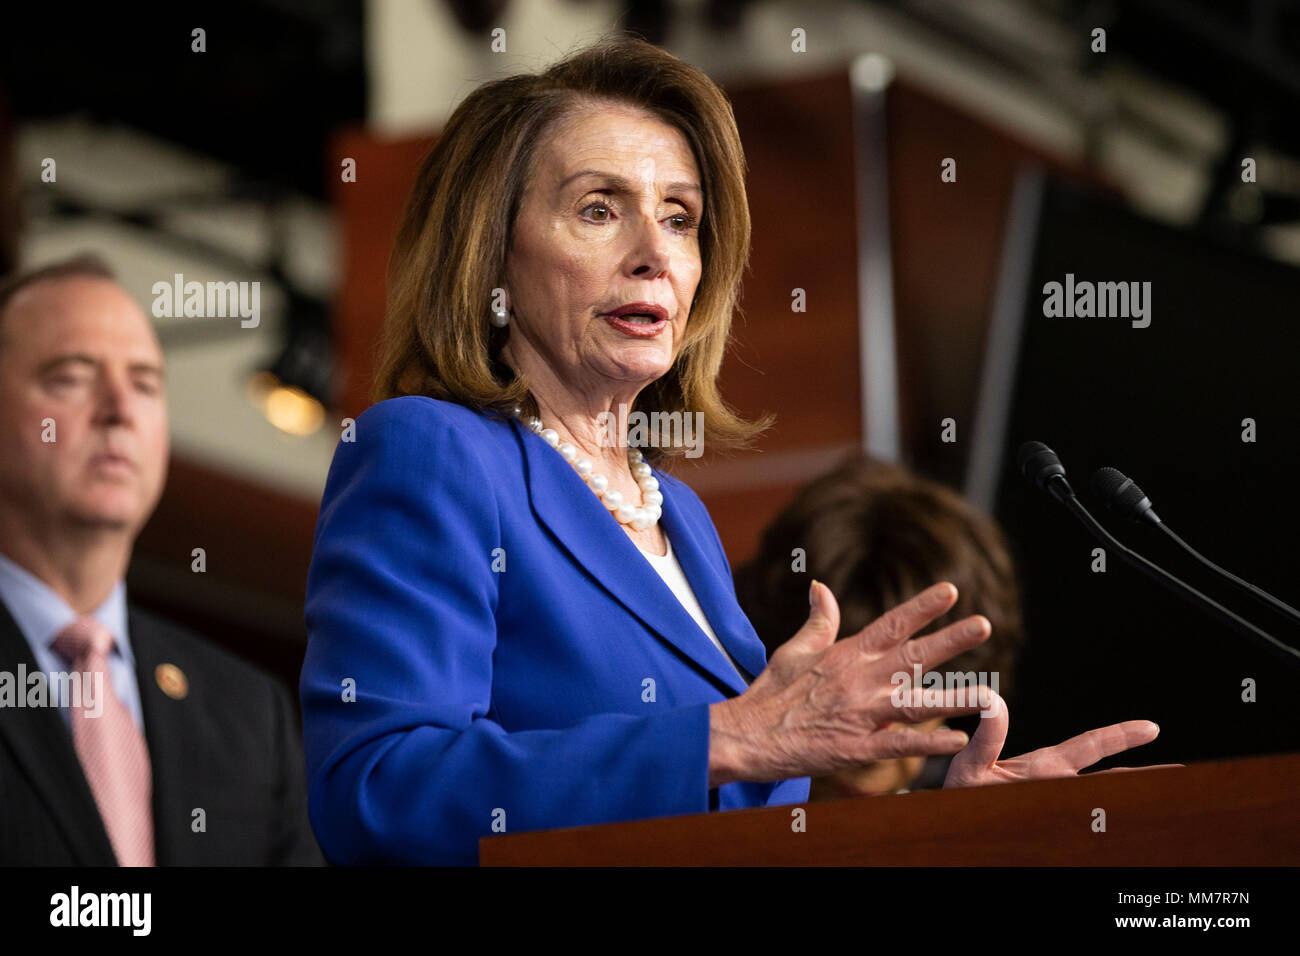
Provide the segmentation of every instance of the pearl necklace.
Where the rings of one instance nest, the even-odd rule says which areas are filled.
[[[516,418],[550,444],[575,470],[619,522],[641,532],[655,527],[661,517],[663,496],[659,490],[659,481],[653,476],[651,466],[644,462],[642,452],[629,447],[628,456],[632,474],[642,492],[643,505],[639,507],[623,500],[622,493],[609,487],[608,477],[593,470],[593,463],[588,459],[579,457],[577,447],[569,442],[560,442],[558,431],[544,427],[539,418],[524,419],[521,408],[517,406],[513,409]]]

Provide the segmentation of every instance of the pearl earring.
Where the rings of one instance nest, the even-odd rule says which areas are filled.
[[[509,313],[503,308],[493,310],[491,314],[491,321],[493,325],[499,328],[503,328],[509,324]]]

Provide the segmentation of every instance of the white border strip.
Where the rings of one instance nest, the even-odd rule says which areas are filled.
[[[864,54],[853,61],[850,70],[853,104],[857,208],[860,386],[863,445],[867,452],[890,462],[901,458],[901,440],[889,206],[888,149],[886,114],[886,95],[894,74],[892,62],[878,54]]]
[[[989,328],[972,442],[966,471],[965,495],[974,506],[991,514],[1004,463],[1010,454],[1005,445],[1017,370],[1030,281],[1035,259],[1045,180],[1041,169],[1033,168],[1021,172],[1017,177],[1009,209],[998,280]]]

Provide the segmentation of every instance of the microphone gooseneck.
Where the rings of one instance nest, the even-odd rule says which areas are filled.
[[[1215,574],[1226,580],[1259,602],[1279,613],[1294,624],[1300,624],[1300,612],[1271,594],[1226,570],[1201,554],[1156,516],[1149,500],[1133,482],[1117,469],[1108,467],[1097,470],[1092,479],[1093,490],[1113,511],[1129,519],[1153,525],[1188,555]]]
[[[1028,481],[1058,500],[1076,517],[1093,536],[1128,564],[1184,600],[1202,609],[1233,629],[1262,641],[1274,653],[1291,664],[1300,664],[1300,652],[1290,647],[1126,546],[1107,531],[1088,511],[1073,492],[1065,476],[1065,470],[1058,456],[1042,442],[1029,442],[1021,446],[1017,456],[1017,463],[1022,474]]]

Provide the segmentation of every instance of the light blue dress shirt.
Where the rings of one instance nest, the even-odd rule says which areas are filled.
[[[80,615],[38,578],[0,553],[0,595],[30,647],[39,669],[47,673],[69,671],[69,664],[51,647],[57,636]],[[109,671],[113,689],[143,732],[143,723],[139,690],[135,673],[135,664],[127,627],[125,583],[119,580],[106,600],[92,614],[115,637],[115,646],[109,656]],[[61,715],[66,725],[71,721],[66,702],[60,701]]]

